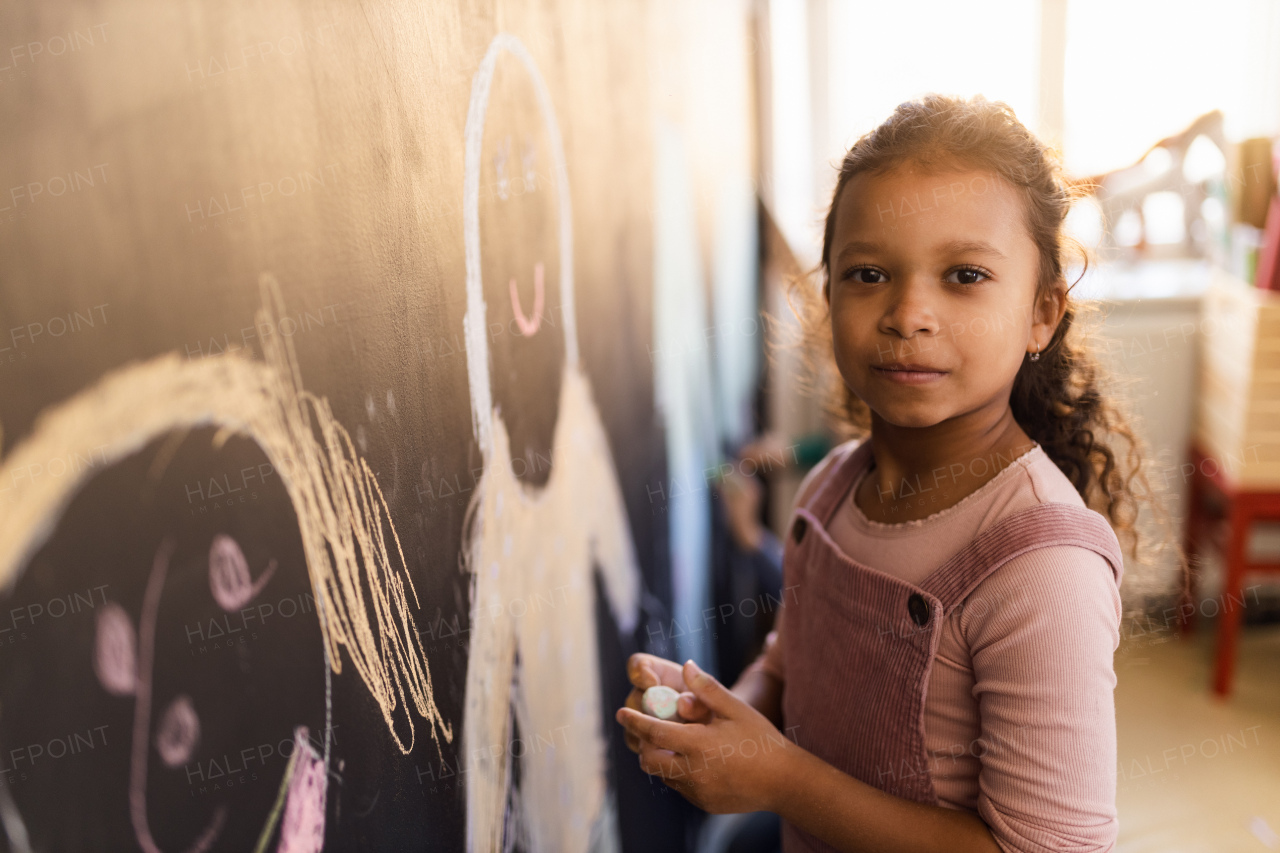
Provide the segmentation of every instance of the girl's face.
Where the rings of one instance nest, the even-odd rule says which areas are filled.
[[[1053,302],[1033,312],[1039,263],[1038,251],[1024,223],[1023,203],[1014,188],[992,174],[973,170],[928,171],[905,163],[882,175],[860,174],[848,181],[838,201],[830,258],[829,303],[836,361],[845,383],[882,420],[899,427],[923,428],[975,412],[1004,413],[1016,374],[1028,352],[1045,348],[1061,315]]]

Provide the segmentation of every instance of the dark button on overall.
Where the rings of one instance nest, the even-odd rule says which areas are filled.
[[[802,517],[798,517],[794,519],[793,530],[793,535],[798,545],[803,539],[807,530],[807,521]]]
[[[913,593],[908,600],[908,610],[912,619],[917,625],[922,626],[926,625],[929,621],[931,614],[929,606],[923,597],[918,593]]]

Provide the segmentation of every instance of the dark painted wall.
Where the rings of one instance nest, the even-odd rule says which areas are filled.
[[[647,487],[665,476],[664,440],[653,400],[653,123],[660,116],[686,129],[700,188],[747,172],[747,137],[725,138],[699,119],[698,102],[724,102],[726,77],[737,86],[731,103],[745,104],[747,46],[713,27],[739,33],[745,11],[735,3],[697,12],[632,3],[229,3],[49,2],[0,8],[0,460],[34,433],[42,411],[85,390],[116,368],[171,352],[201,360],[235,349],[261,359],[264,333],[290,338],[305,389],[328,401],[385,495],[417,594],[416,620],[444,719],[460,725],[467,662],[467,576],[459,570],[465,515],[480,460],[472,431],[464,345],[463,142],[472,77],[494,34],[509,31],[524,40],[547,82],[564,140],[575,230],[578,340],[617,469],[646,586],[670,606],[665,516]],[[249,850],[273,806],[295,726],[306,725],[317,747],[324,727],[324,654],[296,521],[280,479],[254,442],[199,428],[160,436],[123,461],[53,460],[37,477],[86,466],[92,469],[37,554],[0,590],[0,760],[9,812],[21,814],[34,849],[135,849],[129,797],[135,707],[103,690],[93,668],[95,626],[107,601],[120,603],[136,623],[158,548],[173,543],[155,628],[153,730],[170,696],[187,695],[200,713],[200,740],[191,759],[173,770],[150,758],[149,826],[160,849],[183,849],[225,808],[216,850]],[[465,803],[460,783],[431,778],[445,762],[421,731],[414,752],[402,757],[361,681],[348,670],[333,679],[333,776],[326,811],[327,849],[462,849]],[[611,754],[625,837],[665,844],[678,836],[682,806],[646,780],[615,741]],[[209,595],[208,548],[217,533],[236,539],[255,578],[272,559],[279,568],[254,600],[262,619],[231,625]],[[512,410],[530,411],[521,428],[533,447],[548,428],[535,414],[562,352],[509,353],[495,336],[495,359],[513,358],[522,378],[494,392]],[[607,731],[614,735],[610,706],[626,694],[621,662],[639,640],[620,636],[600,608]],[[528,232],[488,236],[486,264],[527,266]],[[285,311],[273,329],[254,328],[263,271],[278,279]],[[11,469],[0,484],[0,513],[16,489]]]

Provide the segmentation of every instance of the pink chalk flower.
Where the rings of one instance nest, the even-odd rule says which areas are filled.
[[[95,674],[106,691],[117,696],[134,695],[137,687],[137,669],[136,634],[129,616],[120,605],[114,602],[107,602],[98,613],[94,657]]]
[[[324,837],[327,778],[325,764],[308,742],[308,729],[303,725],[295,729],[294,768],[287,795],[279,844],[276,853],[319,853],[323,846]]]
[[[209,555],[209,578],[212,595],[220,607],[229,613],[238,611],[257,595],[269,580],[276,568],[276,563],[273,559],[256,582],[252,581],[247,561],[241,549],[234,539],[224,534],[216,534],[213,539]]]

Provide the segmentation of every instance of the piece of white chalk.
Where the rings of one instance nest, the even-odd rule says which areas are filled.
[[[646,714],[664,720],[668,720],[676,717],[679,693],[670,687],[660,685],[647,688],[642,697],[642,708]]]

